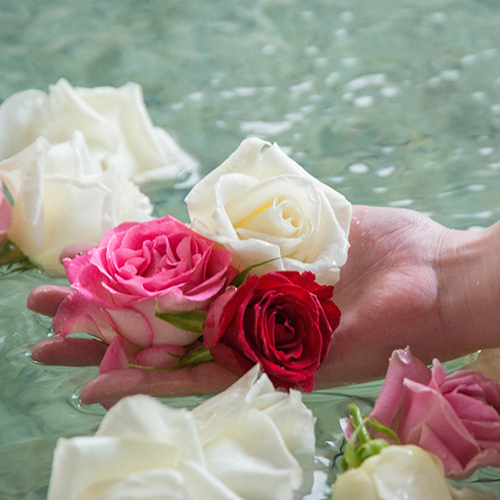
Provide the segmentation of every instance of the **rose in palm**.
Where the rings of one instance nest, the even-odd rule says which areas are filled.
[[[135,346],[148,347],[166,344],[179,345],[188,345],[198,337],[197,333],[182,330],[154,316],[157,308],[160,312],[174,312],[206,309],[236,272],[230,265],[232,257],[226,250],[214,247],[213,242],[197,234],[171,216],[143,223],[126,223],[106,232],[98,245],[86,254],[64,262],[66,273],[75,293],[70,294],[59,307],[53,323],[54,331],[64,336],[77,331],[86,331],[110,343],[117,334]]]
[[[269,272],[281,270],[308,271],[314,273],[318,282],[325,285],[334,285],[339,279],[340,267],[345,264],[349,245],[348,238],[352,208],[344,196],[315,178],[284,153],[276,144],[272,145],[256,138],[250,138],[243,141],[236,151],[221,165],[196,184],[186,198],[190,217],[194,228],[201,234],[222,244],[233,254],[233,266],[243,269],[258,262],[266,263],[252,269],[251,274],[263,275]]]
[[[340,322],[340,311],[332,300],[333,287],[319,285],[315,280],[315,275],[309,272],[279,271],[260,276],[251,276],[238,288],[227,291],[213,302],[208,311],[203,330],[205,347],[209,348],[214,359],[222,365],[241,375],[257,362],[276,386],[312,391],[314,383],[314,373],[326,356],[333,332]]]
[[[397,433],[403,444],[416,444],[440,457],[443,462],[447,476],[458,477],[466,477],[479,467],[490,465],[500,465],[500,383],[473,370],[463,370],[447,375],[438,360],[434,360],[432,372],[422,363],[411,355],[408,349],[395,351],[392,356],[386,378],[380,394],[371,416],[384,425],[392,427]]]

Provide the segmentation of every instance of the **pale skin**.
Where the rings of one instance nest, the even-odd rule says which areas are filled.
[[[416,357],[429,364],[436,357],[442,362],[462,356],[482,348],[500,347],[500,309],[498,302],[500,295],[500,222],[478,233],[449,229],[414,211],[391,208],[355,206],[351,225],[349,258],[341,270],[340,279],[335,288],[333,299],[342,312],[341,322],[334,334],[328,355],[315,377],[315,389],[321,389],[383,377],[393,349],[409,346]],[[173,371],[132,369],[119,370],[100,375],[86,384],[81,393],[81,400],[87,404],[99,402],[107,405],[126,395],[142,393],[163,397],[216,394],[232,384],[238,377],[213,361],[193,368]],[[32,352],[32,358],[43,364],[82,365],[99,364],[107,345],[90,339],[68,339],[55,338],[40,342]],[[27,306],[34,311],[50,316],[54,315],[58,306],[70,289],[47,285],[35,289],[28,298]]]

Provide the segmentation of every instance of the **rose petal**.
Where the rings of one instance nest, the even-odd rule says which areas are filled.
[[[137,355],[134,362],[138,365],[150,367],[170,367],[175,366],[179,361],[179,359],[186,351],[185,347],[168,344],[164,344],[141,350]]]
[[[109,372],[119,370],[125,368],[134,363],[136,356],[140,349],[140,347],[127,341],[127,340],[117,335],[112,341],[107,350],[100,364],[99,374],[103,374]]]
[[[407,389],[403,382],[406,379],[417,381],[423,384],[427,384],[431,378],[431,372],[427,367],[411,354],[409,347],[404,350],[395,350],[391,356],[385,380],[372,412],[369,415],[384,425],[397,428],[399,422],[396,419],[399,411],[407,405]]]

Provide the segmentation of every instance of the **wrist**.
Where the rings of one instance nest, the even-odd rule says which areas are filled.
[[[442,323],[447,335],[444,336],[450,344],[455,346],[456,358],[482,348],[500,347],[500,306],[498,302],[500,295],[500,222],[489,228],[478,232],[448,230],[436,262],[436,273],[438,277],[438,290]]]

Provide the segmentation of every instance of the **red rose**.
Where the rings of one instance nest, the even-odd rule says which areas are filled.
[[[243,374],[257,363],[276,386],[287,388],[298,388],[309,393],[313,389],[315,372],[326,356],[332,335],[340,320],[340,311],[332,301],[333,287],[319,285],[315,280],[315,275],[310,272],[283,271],[270,273],[262,276],[251,276],[238,288],[227,291],[213,302],[208,311],[203,330],[204,344],[218,363],[239,374]]]

